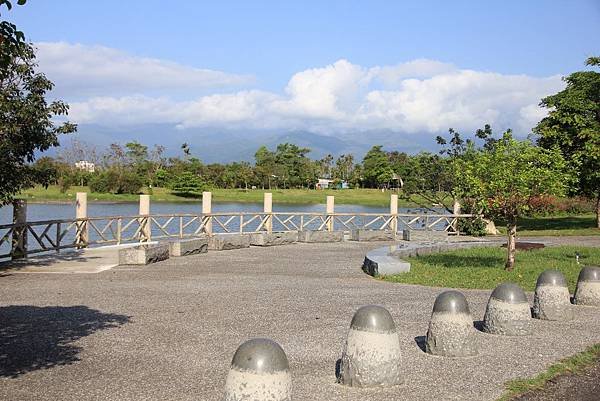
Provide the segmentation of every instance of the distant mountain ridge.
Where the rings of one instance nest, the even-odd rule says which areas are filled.
[[[365,153],[374,145],[383,145],[385,149],[414,153],[424,150],[436,151],[435,134],[407,134],[389,131],[375,131],[329,135],[324,135],[306,131],[274,132],[203,129],[180,130],[170,125],[153,124],[122,128],[110,128],[98,125],[80,124],[77,134],[61,137],[62,144],[68,145],[70,137],[95,146],[100,152],[115,142],[122,144],[135,140],[151,147],[155,144],[160,144],[166,147],[166,156],[181,155],[180,145],[185,142],[189,144],[193,155],[206,163],[225,163],[235,161],[253,161],[256,150],[263,145],[273,150],[278,144],[288,142],[312,149],[308,157],[319,159],[330,153],[335,157],[344,154],[352,153],[356,160],[361,160]]]

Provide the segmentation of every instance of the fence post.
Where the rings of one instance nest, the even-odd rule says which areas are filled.
[[[76,244],[77,248],[83,248],[87,246],[89,242],[89,229],[88,224],[86,220],[76,222],[77,232],[78,234],[76,240]],[[76,219],[87,219],[88,216],[87,211],[87,192],[78,192],[76,195]]]
[[[151,231],[150,208],[150,195],[140,195],[139,202],[139,216],[145,216],[140,219],[141,229],[141,241],[146,242],[151,241]]]
[[[272,233],[273,227],[272,201],[272,193],[264,193],[264,205],[263,210],[266,215],[265,227],[268,233]]]
[[[211,212],[212,208],[212,192],[203,192],[202,197],[202,210],[203,220],[205,220],[205,232],[210,236],[212,236],[212,216],[210,216]],[[208,214],[209,216],[205,216]]]
[[[12,233],[11,254],[11,259],[19,259],[27,257],[27,228],[26,224],[21,226],[15,226]],[[18,225],[27,223],[27,204],[26,200],[13,200],[13,224]]]
[[[327,230],[330,231],[334,231],[334,207],[335,203],[334,196],[327,196],[326,212],[327,214]]]
[[[392,194],[390,200],[390,210],[391,218],[390,227],[395,237],[397,235],[398,227],[398,195],[396,194]]]

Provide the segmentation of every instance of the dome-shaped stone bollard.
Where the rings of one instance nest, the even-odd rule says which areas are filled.
[[[573,320],[573,310],[570,301],[570,295],[567,282],[563,274],[557,270],[546,270],[539,275],[536,286],[533,304],[533,316],[539,319],[557,321]]]
[[[240,345],[234,355],[226,381],[224,401],[254,400],[259,401],[265,400],[272,401],[291,401],[292,384],[288,361],[285,353],[280,345],[270,339],[258,338],[249,340]]]
[[[399,340],[395,324],[391,315],[386,309],[380,306],[368,305],[360,308],[355,314],[352,320],[344,350],[341,358],[339,382],[346,385],[358,387],[391,386],[401,384],[402,380],[400,370],[401,361]]]
[[[503,283],[495,288],[490,297],[487,306],[484,318],[483,331],[493,334],[518,336],[531,334],[531,313],[527,298],[524,292],[517,284],[511,283]]]
[[[474,327],[467,300],[463,294],[457,291],[447,291],[440,294],[435,300],[427,334],[426,345],[426,352],[433,355],[452,357],[462,357],[476,355],[477,353],[475,339],[476,331]]]
[[[573,302],[578,305],[593,306],[600,307],[600,267],[594,266],[589,266],[582,269],[579,275]]]

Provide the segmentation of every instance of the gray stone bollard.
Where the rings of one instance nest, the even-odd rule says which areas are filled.
[[[539,275],[536,286],[533,304],[533,317],[544,320],[561,321],[573,320],[573,310],[570,301],[570,295],[567,282],[563,274],[557,270],[546,270]]]
[[[261,338],[248,340],[239,346],[233,357],[230,369],[226,380],[224,401],[258,400],[281,401],[291,401],[292,384],[288,361],[285,353],[279,344],[269,339]]]
[[[476,355],[477,351],[475,337],[476,333],[467,300],[463,294],[457,291],[447,291],[440,294],[435,300],[427,334],[426,345],[426,352],[433,355],[452,357],[463,357]]]
[[[341,360],[338,381],[343,384],[357,387],[390,386],[402,384],[400,369],[401,361],[399,340],[395,324],[391,315],[384,307],[373,305],[368,305],[360,308],[353,317]]]
[[[495,288],[490,297],[487,306],[484,318],[483,331],[493,334],[518,336],[531,334],[531,313],[527,298],[524,292],[517,284],[511,283],[503,283]]]
[[[589,266],[582,269],[579,275],[573,302],[578,305],[593,306],[600,307],[600,267],[594,266]]]

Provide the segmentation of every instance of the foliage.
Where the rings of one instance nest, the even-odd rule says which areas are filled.
[[[199,176],[191,172],[186,171],[181,174],[173,179],[171,183],[171,189],[175,192],[183,195],[187,195],[200,194],[206,189],[206,185]]]
[[[542,99],[541,106],[549,109],[548,116],[541,120],[534,130],[538,137],[537,141],[540,146],[548,149],[557,147],[578,172],[578,181],[575,187],[576,193],[585,195],[596,199],[597,228],[600,228],[600,72],[590,71],[578,71],[564,78],[567,87],[558,93]],[[587,64],[596,67],[600,66],[600,58],[592,57],[587,60]]]
[[[74,132],[77,126],[68,122],[58,124],[54,122],[56,118],[67,114],[69,106],[61,101],[55,101],[48,104],[46,100],[46,94],[53,89],[53,84],[43,74],[36,72],[35,54],[33,46],[25,41],[24,34],[13,24],[6,21],[0,21],[0,155],[0,172],[0,205],[9,203],[22,190],[38,183],[49,185],[53,180],[53,176],[46,170],[39,170],[32,166],[37,153],[58,145],[58,135]],[[13,6],[9,1],[1,0],[0,5],[9,9]],[[16,4],[23,5],[26,1],[20,0]]]
[[[458,220],[458,229],[461,234],[463,234],[477,237],[486,236],[486,222],[480,217],[475,218],[462,218]]]
[[[514,247],[517,219],[530,211],[530,200],[541,195],[564,195],[570,178],[565,161],[558,150],[554,149],[549,150],[536,147],[528,141],[521,141],[514,139],[508,130],[493,146],[487,149],[470,149],[465,153],[468,157],[456,158],[453,163],[453,170],[456,178],[454,188],[457,194],[474,208],[482,210],[487,217],[504,219],[507,223],[508,235],[508,250],[506,268],[510,270],[514,265]]]
[[[92,192],[122,194],[134,194],[139,193],[140,189],[143,185],[141,178],[133,171],[129,169],[126,170],[114,168],[110,168],[93,175],[89,180],[89,187]]]
[[[377,187],[387,185],[393,178],[394,174],[387,154],[382,150],[382,146],[376,145],[371,148],[366,154],[363,159],[363,177],[365,185],[369,187]]]
[[[548,269],[556,269],[562,272],[566,277],[571,293],[573,293],[582,265],[600,265],[600,249],[591,247],[571,246],[548,247],[538,250],[518,252],[517,256],[517,263],[514,270],[510,271],[503,269],[506,251],[499,247],[484,247],[459,250],[410,258],[411,268],[410,272],[382,277],[387,281],[439,287],[478,289],[492,289],[506,281],[515,282],[527,291],[534,291],[538,275]],[[576,264],[575,253],[580,253],[581,265]]]

